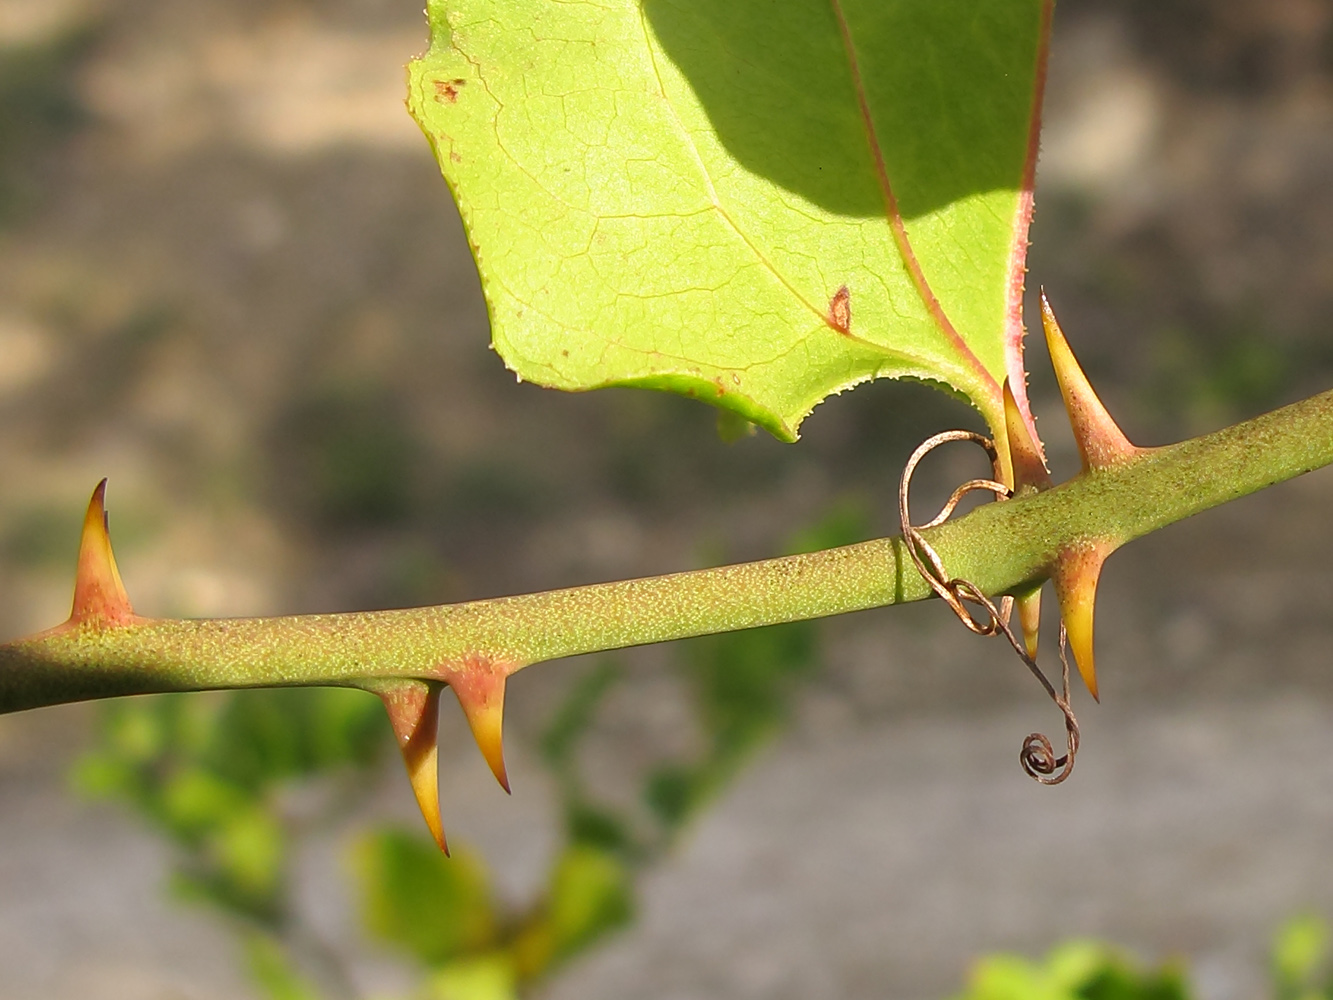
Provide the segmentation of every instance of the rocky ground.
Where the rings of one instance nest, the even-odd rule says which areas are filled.
[[[485,315],[453,207],[415,127],[401,110],[401,64],[425,42],[419,10],[391,0],[0,1],[0,517],[0,634],[19,635],[63,618],[80,508],[97,479],[110,475],[118,557],[136,605],[153,614],[216,615],[392,606],[513,592],[772,554],[790,532],[849,496],[887,533],[897,469],[917,438],[968,415],[922,388],[870,385],[819,407],[795,448],[760,437],[722,446],[702,406],[629,390],[570,397],[515,383],[487,347]],[[1267,934],[1303,906],[1333,914],[1325,838],[1333,805],[1333,686],[1327,671],[1333,555],[1325,471],[1141,540],[1107,564],[1098,634],[1104,705],[1084,708],[1084,753],[1069,785],[1041,790],[1017,772],[1020,737],[1057,722],[1017,663],[927,606],[861,614],[826,626],[827,669],[786,738],[747,774],[647,884],[639,923],[551,985],[550,997],[944,997],[959,986],[971,955],[1003,947],[1037,954],[1069,935],[1105,936],[1150,957],[1187,956],[1208,1000],[1261,996]],[[1032,263],[1094,379],[1134,440],[1148,445],[1210,429],[1328,386],[1333,368],[1333,8],[1319,0],[1066,1],[1059,7]],[[116,810],[71,798],[62,776],[87,737],[90,711],[76,707],[0,719],[0,998],[232,998],[246,995],[225,928],[164,898],[161,846]],[[577,663],[524,673],[511,692],[512,801],[498,794],[458,732],[444,779],[451,833],[482,845],[515,893],[539,879],[552,842],[549,795],[525,745]],[[597,747],[605,759],[681,737],[665,651],[642,650]],[[351,932],[338,900],[340,829],[311,854],[301,889],[334,937]],[[1075,465],[1041,347],[1032,345],[1033,396],[1058,475]],[[367,990],[390,990],[403,973],[381,955],[357,961]],[[374,808],[410,818],[406,787],[390,772]]]

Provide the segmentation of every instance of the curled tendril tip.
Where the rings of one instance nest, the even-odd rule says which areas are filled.
[[[921,576],[970,631],[983,636],[1003,634],[1064,716],[1067,752],[1057,758],[1051,740],[1041,733],[1032,733],[1024,740],[1019,759],[1024,772],[1044,785],[1061,784],[1072,772],[1080,738],[1078,722],[1070,703],[1068,644],[1064,624],[1060,626],[1059,649],[1062,668],[1061,687],[1058,692],[1009,625],[1013,599],[1005,595],[998,606],[970,581],[949,576],[939,556],[921,532],[945,523],[965,495],[978,490],[991,492],[997,499],[1008,499],[1013,491],[995,479],[972,479],[955,489],[938,514],[930,521],[918,526],[911,524],[909,498],[911,480],[919,463],[938,446],[955,441],[969,441],[984,448],[994,467],[998,461],[995,444],[982,434],[964,430],[940,432],[926,440],[911,455],[900,479],[898,496],[900,525],[909,555]]]

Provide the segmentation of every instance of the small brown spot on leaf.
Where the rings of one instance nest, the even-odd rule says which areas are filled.
[[[458,96],[459,89],[466,85],[466,80],[460,78],[451,80],[435,80],[434,85],[436,93],[436,101],[441,102],[456,103]]]
[[[848,287],[844,285],[837,290],[830,300],[827,322],[836,330],[844,334],[849,334],[851,321],[850,294]]]
[[[450,160],[453,162],[461,162],[462,158],[457,152],[451,151],[450,154]]]

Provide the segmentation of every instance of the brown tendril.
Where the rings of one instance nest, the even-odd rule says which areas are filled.
[[[955,489],[937,516],[919,527],[911,525],[909,505],[910,484],[919,462],[939,445],[955,441],[970,441],[984,448],[995,468],[999,459],[993,442],[979,433],[957,429],[936,434],[921,444],[913,453],[905,466],[899,486],[899,506],[900,526],[907,550],[920,575],[972,633],[980,635],[1003,634],[1064,716],[1067,739],[1067,753],[1057,758],[1051,741],[1042,733],[1032,733],[1025,739],[1019,757],[1024,772],[1042,784],[1052,785],[1061,783],[1071,774],[1079,745],[1079,726],[1070,703],[1070,673],[1065,626],[1060,624],[1059,651],[1062,667],[1061,688],[1058,693],[1009,625],[1013,597],[1003,597],[998,608],[973,582],[949,576],[938,554],[921,533],[945,522],[965,495],[976,490],[990,491],[998,500],[1008,499],[1013,492],[997,480],[973,479]],[[975,605],[980,610],[975,612],[967,605]]]

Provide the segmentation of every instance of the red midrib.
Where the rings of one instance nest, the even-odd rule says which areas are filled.
[[[1035,172],[1038,157],[1054,0],[1043,0],[1026,153],[1020,193],[1014,220],[1007,274],[1006,295],[1005,365],[1011,388],[1020,411],[1039,450],[1044,458],[1044,447],[1037,432],[1026,393],[1026,373],[1023,361],[1023,304],[1029,231],[1034,209]]]
[[[868,104],[852,37],[839,0],[830,0],[839,28],[849,63],[859,108],[884,202],[887,219],[900,255],[916,289],[945,338],[975,370],[982,381],[993,393],[992,403],[998,405],[1001,390],[994,378],[960,336],[929,284],[909,240],[887,172]]]

